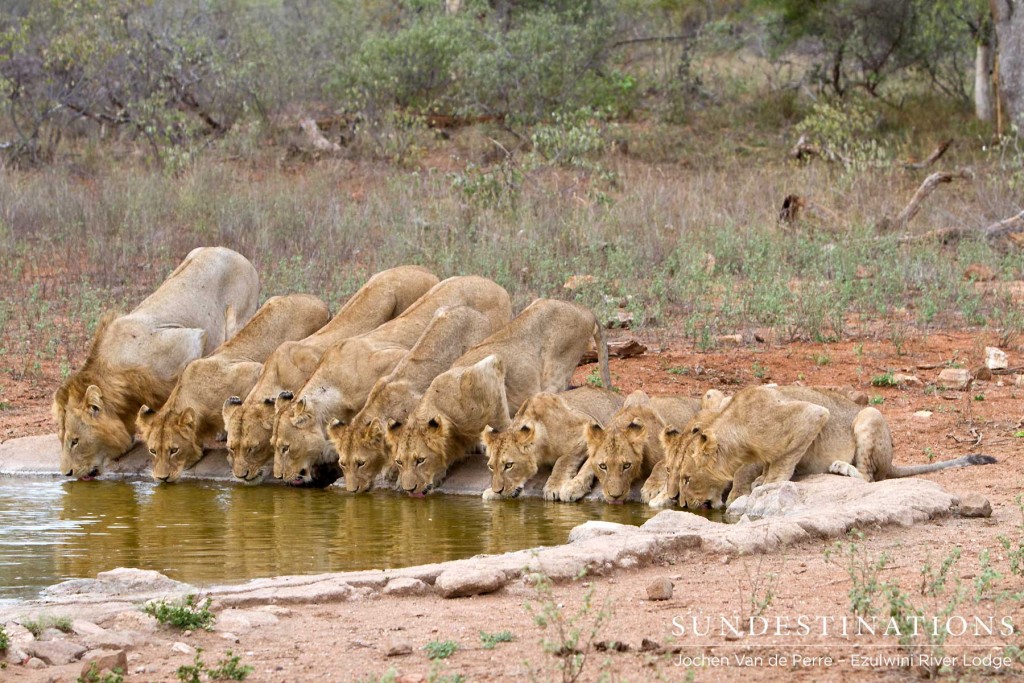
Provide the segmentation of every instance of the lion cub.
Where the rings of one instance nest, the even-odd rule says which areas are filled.
[[[563,485],[560,494],[561,499],[567,501],[579,500],[591,490],[595,478],[600,484],[605,501],[612,503],[621,503],[627,498],[635,481],[648,478],[665,455],[658,436],[666,424],[687,424],[700,409],[700,400],[680,397],[650,397],[642,391],[634,391],[606,428],[594,421],[586,429],[588,458],[578,474]],[[660,483],[656,478],[645,482],[641,492],[641,500],[646,503],[657,494]]]
[[[484,499],[519,496],[526,482],[535,475],[541,466],[553,466],[543,490],[544,500],[559,501],[562,485],[576,474],[587,455],[585,428],[593,422],[604,424],[623,406],[623,398],[610,390],[591,387],[582,387],[558,393],[544,392],[534,395],[517,412],[508,431],[498,431],[489,426],[484,430],[484,442],[492,478],[491,487],[482,492]]]
[[[722,508],[724,491],[741,472],[749,479],[752,468],[760,468],[762,473],[752,482],[752,486],[788,480],[794,476],[829,472],[871,481],[910,476],[954,467],[995,463],[991,456],[974,455],[923,465],[898,467],[892,464],[892,437],[887,423],[879,411],[871,407],[862,407],[837,391],[794,386],[786,387],[754,386],[738,392],[727,405],[703,423],[692,425],[687,431],[667,430],[663,437],[665,447],[679,465],[677,476],[679,502],[687,507]]]
[[[332,417],[349,422],[363,406],[376,381],[391,372],[419,339],[440,307],[466,305],[482,313],[494,329],[505,325],[512,317],[511,300],[505,289],[487,278],[476,276],[461,276],[446,279],[433,287],[397,318],[368,333],[347,340],[328,349],[318,367],[294,400],[290,392],[280,394],[274,429],[274,475],[294,484],[308,483],[315,465],[323,463],[337,464],[338,456],[325,434]]]
[[[419,496],[429,492],[442,481],[450,465],[466,456],[468,448],[479,447],[482,432],[487,425],[503,430],[510,422],[509,406],[515,411],[532,396],[543,391],[556,392],[566,389],[573,372],[592,340],[597,344],[601,374],[606,386],[610,385],[606,345],[601,327],[591,310],[575,303],[538,298],[507,325],[459,358],[450,370],[435,378],[420,404],[397,434],[388,433],[398,470],[400,487],[408,493]]]
[[[466,306],[440,308],[421,337],[390,374],[378,380],[369,394],[365,405],[349,424],[336,418],[327,429],[328,436],[339,456],[339,464],[343,472],[347,491],[354,493],[370,491],[378,474],[391,463],[391,454],[384,432],[400,429],[435,377],[449,368],[457,358],[496,330],[494,322],[480,312]]]
[[[376,273],[351,297],[325,326],[302,340],[282,344],[267,360],[256,384],[246,397],[232,396],[223,404],[223,416],[227,433],[228,457],[234,477],[249,483],[257,483],[262,480],[266,466],[273,456],[271,441],[277,397],[284,391],[298,391],[313,372],[327,348],[345,339],[368,332],[399,315],[439,281],[430,271],[418,266],[401,266]]]
[[[258,378],[263,362],[282,342],[304,338],[323,326],[329,318],[328,305],[313,295],[297,294],[271,297],[241,330],[207,357],[189,363],[164,406],[158,410],[143,405],[138,412],[137,421],[138,428],[152,455],[151,474],[155,480],[165,482],[177,481],[184,470],[193,466],[203,457],[203,444],[213,440],[224,431],[222,404],[227,396],[248,394]]]

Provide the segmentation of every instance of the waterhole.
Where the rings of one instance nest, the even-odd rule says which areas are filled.
[[[157,570],[173,578],[199,586],[270,576],[402,567],[565,543],[570,529],[590,519],[639,525],[658,511],[637,503],[610,505],[595,500],[566,505],[532,498],[489,502],[474,496],[435,495],[416,500],[387,490],[356,496],[334,487],[323,490],[210,483],[183,483],[159,486],[148,482],[100,481],[89,482],[0,478],[0,601],[34,598],[41,588],[69,578],[88,578],[118,566]]]

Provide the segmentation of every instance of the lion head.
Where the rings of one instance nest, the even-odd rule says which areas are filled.
[[[732,477],[719,466],[718,447],[714,432],[710,427],[695,420],[685,431],[669,428],[661,436],[666,450],[666,455],[674,465],[668,474],[667,495],[678,499],[681,506],[693,509],[721,509],[724,505],[724,496],[732,481]]]
[[[290,484],[297,485],[309,484],[312,480],[315,465],[323,461],[336,459],[332,451],[332,446],[325,436],[322,418],[312,397],[304,396],[295,401],[292,392],[281,392],[278,398],[273,438],[274,456],[273,475]]]
[[[251,397],[244,401],[236,395],[226,400],[223,406],[223,416],[227,434],[227,457],[234,476],[245,483],[254,484],[260,483],[265,476],[267,467],[274,455],[271,443],[273,432],[276,400],[274,396],[257,399]]]
[[[488,425],[483,435],[491,478],[491,489],[495,494],[513,497],[520,495],[526,482],[536,474],[539,468],[535,449],[538,439],[537,429],[543,429],[542,425],[526,422],[518,422],[506,431],[498,431]]]
[[[416,417],[403,427],[392,440],[395,455],[394,462],[398,470],[398,483],[401,489],[412,496],[421,497],[427,494],[441,482],[447,471],[447,454],[454,446],[454,438],[455,429],[453,424],[445,415],[437,414],[429,417],[421,418]]]
[[[67,387],[62,387],[54,397],[53,412],[58,425],[58,433],[62,446],[60,461],[61,472],[67,476],[87,480],[100,475],[107,460],[117,458],[132,447],[133,435],[111,407],[105,402],[103,393],[97,385],[92,384],[87,387],[80,397],[74,396]]]
[[[661,427],[661,423],[650,404],[650,399],[640,390],[630,396],[607,429],[597,422],[591,423],[586,430],[586,438],[589,461],[606,501],[612,503],[621,503],[627,498],[634,482],[644,474],[645,457],[648,453],[650,440]]]
[[[189,406],[175,417],[161,414],[143,404],[138,413],[137,424],[152,457],[151,476],[158,482],[174,482],[179,480],[183,471],[201,458],[204,453],[197,437],[196,411]]]
[[[328,437],[339,455],[339,464],[342,470],[347,492],[358,493],[369,491],[373,487],[376,476],[386,467],[390,459],[390,451],[385,436],[385,429],[380,419],[373,419],[360,423],[346,424],[339,419],[334,419],[327,429]]]

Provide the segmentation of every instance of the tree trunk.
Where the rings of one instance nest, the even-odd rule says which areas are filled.
[[[976,56],[974,93],[976,116],[980,121],[991,122],[994,117],[993,88],[992,84],[993,52],[991,44],[984,42],[978,42]]]
[[[1024,131],[1024,0],[990,0],[998,43],[1000,93],[1010,121],[1017,127],[1018,131]]]

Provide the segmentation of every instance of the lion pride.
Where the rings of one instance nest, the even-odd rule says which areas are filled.
[[[192,251],[159,287],[126,316],[105,315],[97,329],[84,365],[63,383],[54,395],[53,412],[61,444],[61,471],[66,475],[88,480],[102,473],[105,463],[122,455],[132,446],[137,412],[143,404],[158,408],[165,402],[187,364],[210,353],[245,324],[257,309],[259,294],[259,277],[253,265],[241,254],[223,247],[200,247]]]

